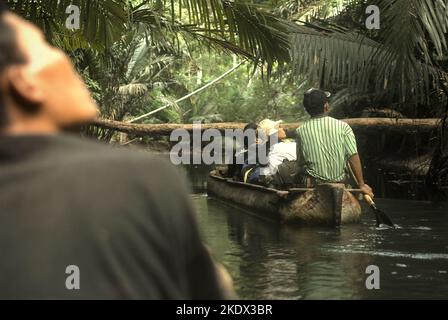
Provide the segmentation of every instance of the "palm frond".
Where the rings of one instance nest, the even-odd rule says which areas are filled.
[[[213,39],[215,44],[226,44],[227,48],[237,46],[251,56],[270,65],[277,61],[282,62],[289,61],[289,44],[288,33],[290,26],[288,22],[279,18],[261,6],[239,1],[219,0],[184,0],[180,1],[170,0],[168,6],[173,17],[177,11],[179,14],[184,8],[188,15],[188,22],[196,27],[196,32],[200,32],[204,34],[204,39]],[[189,31],[195,31],[191,27]]]
[[[66,45],[71,49],[77,45],[82,48],[87,43],[103,49],[108,47],[122,35],[127,19],[126,0],[44,0],[8,0],[11,9],[20,15],[37,24],[44,32],[50,41],[55,40],[60,45]],[[69,31],[66,27],[65,22],[68,16],[65,11],[69,5],[77,5],[80,9],[80,30]]]
[[[97,50],[104,50],[108,48],[122,36],[126,28],[126,24],[146,24],[146,32],[151,35],[153,42],[162,47],[170,47],[178,37],[176,33],[180,32],[195,39],[199,39],[210,47],[220,47],[246,57],[272,66],[276,62],[285,62],[289,60],[289,40],[288,35],[289,23],[279,18],[261,6],[241,1],[219,0],[173,0],[161,2],[146,1],[132,2],[124,0],[27,0],[20,1],[9,0],[12,9],[19,14],[39,25],[51,41],[66,50],[71,50],[90,47]],[[65,28],[65,22],[67,15],[65,11],[70,4],[79,6],[81,13],[81,29],[72,31]]]
[[[297,26],[296,30],[291,34],[292,49],[291,54],[293,70],[299,75],[307,74],[310,82],[317,86],[333,84],[344,84],[364,90],[368,90],[369,79],[366,75],[376,67],[372,62],[372,56],[381,45],[380,44],[361,35],[352,32],[328,31],[311,27],[308,23],[306,26]]]
[[[411,100],[423,102],[427,102],[428,97],[439,88],[439,79],[448,79],[448,74],[435,63],[437,57],[432,55],[434,51],[440,56],[446,55],[447,50],[446,35],[448,23],[448,16],[436,13],[436,9],[446,12],[446,5],[437,0],[380,0],[383,34],[379,40],[375,41],[363,35],[330,27],[321,28],[308,23],[299,27],[292,35],[292,56],[294,70],[298,73],[307,73],[315,84],[326,86],[345,85],[362,92],[367,91],[394,96],[396,100],[403,102]],[[431,46],[438,49],[432,51]]]
[[[134,72],[135,74],[135,70],[139,65],[143,59],[147,56],[151,46],[145,38],[142,38],[138,43],[136,46],[135,50],[133,50],[130,60],[127,67],[126,78],[129,78]]]
[[[132,83],[124,85],[123,85],[119,87],[118,92],[119,93],[124,96],[139,96],[144,94],[148,91],[148,87],[147,84],[139,83]]]
[[[360,0],[335,0],[331,1],[323,0],[289,0],[282,3],[278,6],[275,11],[281,16],[290,20],[301,20],[308,21],[316,19],[327,19],[336,15],[342,11],[344,7],[353,3]]]

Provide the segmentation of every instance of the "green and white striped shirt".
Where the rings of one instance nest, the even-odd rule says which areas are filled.
[[[357,149],[356,140],[352,129],[348,124],[328,116],[314,117],[307,121],[297,129],[297,150],[299,159],[299,165],[303,166],[307,174],[318,179],[330,182],[336,182],[343,181],[345,177],[345,167],[348,159],[352,156],[357,153]]]

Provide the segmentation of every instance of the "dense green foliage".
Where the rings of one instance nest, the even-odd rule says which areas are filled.
[[[285,78],[274,78],[267,81],[260,76],[260,70],[253,71],[250,65],[243,65],[228,76],[204,91],[194,96],[186,102],[182,102],[161,112],[159,117],[164,121],[183,123],[189,123],[193,121],[212,122],[253,122],[268,117],[290,121],[296,121],[305,116],[305,112],[297,102],[298,93],[302,91],[293,83]],[[184,93],[190,92],[212,80],[232,67],[237,62],[237,58],[215,54],[198,54],[196,58],[181,66],[175,76],[175,81],[184,85],[185,89]]]
[[[31,1],[10,1],[13,9],[41,26],[49,39],[71,55],[99,103],[103,117],[118,120],[128,120],[164,105],[171,104],[168,109],[143,120],[144,122],[247,121],[268,117],[296,120],[304,116],[300,95],[304,88],[319,85],[336,93],[333,105],[338,116],[357,116],[365,109],[373,107],[395,109],[407,116],[432,116],[443,113],[444,90],[447,84],[447,48],[448,7],[445,1],[439,0],[288,0],[269,1],[189,0],[123,0]],[[174,104],[175,100],[217,77],[244,58],[252,61],[205,91],[180,104]],[[80,5],[81,13],[81,29],[73,31],[65,29],[65,9],[70,4]],[[381,30],[366,30],[366,6],[376,3],[381,9]]]
[[[429,185],[441,185],[443,179],[448,180],[448,139],[445,140],[448,114],[448,4],[445,0],[128,0],[9,0],[12,9],[39,25],[52,43],[66,51],[72,58],[99,105],[102,118],[129,121],[163,106],[168,106],[164,110],[138,120],[144,123],[186,122],[256,121],[266,117],[294,121],[306,118],[301,102],[303,91],[310,86],[324,88],[334,93],[331,103],[334,115],[341,118],[374,115],[398,117],[443,117],[443,122],[435,144],[435,149],[427,181]],[[71,3],[81,8],[81,29],[69,31],[65,26],[66,8]],[[176,103],[178,99],[201,87],[241,62],[247,62],[212,86],[182,102]],[[379,7],[380,28],[371,30],[366,27],[366,20],[371,13],[365,11],[370,4]],[[91,133],[102,139],[111,139],[113,132],[92,127]]]

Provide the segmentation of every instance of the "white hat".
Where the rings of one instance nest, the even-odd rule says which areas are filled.
[[[258,125],[259,129],[263,130],[263,132],[267,135],[265,136],[269,136],[278,132],[279,130],[279,126],[283,121],[281,120],[275,121],[268,119],[263,119]]]

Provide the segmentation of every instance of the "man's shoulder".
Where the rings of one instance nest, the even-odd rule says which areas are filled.
[[[170,170],[172,166],[165,160],[158,156],[153,155],[146,151],[139,151],[117,146],[113,146],[106,143],[90,139],[66,135],[58,137],[56,152],[64,158],[65,164],[74,166],[79,165],[88,165],[96,169],[100,168],[111,169],[112,166],[115,170],[125,169],[129,171],[149,170],[151,171]]]
[[[343,121],[330,116],[328,116],[324,118],[326,119],[326,120],[330,122],[336,123],[342,125],[347,124]]]
[[[342,129],[347,130],[351,130],[351,129],[350,125],[346,122],[332,117],[327,117],[328,121],[335,124]]]
[[[300,124],[298,128],[296,130],[297,133],[303,132],[310,124],[310,123],[312,119],[307,119],[309,120],[306,120]]]
[[[320,125],[317,123],[321,123],[325,118],[329,118],[327,117],[313,117],[303,122],[297,129],[297,134],[314,130],[316,125]]]

